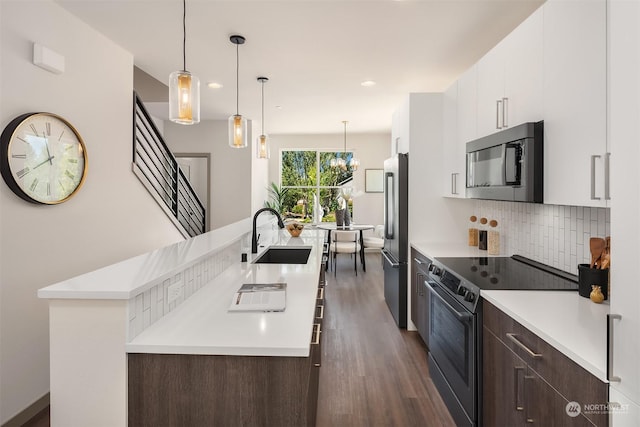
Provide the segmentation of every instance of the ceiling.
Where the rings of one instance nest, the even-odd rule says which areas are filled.
[[[229,41],[229,35],[241,34],[247,42],[239,47],[239,113],[258,122],[261,117],[261,87],[256,78],[264,75],[270,79],[265,85],[265,132],[271,134],[342,133],[342,120],[349,120],[348,132],[390,132],[392,112],[409,92],[440,92],[446,89],[457,77],[542,4],[543,0],[252,0],[186,0],[186,68],[201,80],[201,119],[227,119],[236,110],[236,46]],[[56,0],[60,5],[133,54],[135,66],[166,84],[170,72],[182,69],[182,0]],[[153,113],[164,118],[169,115],[165,99],[143,99],[161,103],[151,103]],[[207,88],[209,81],[223,84],[221,89]],[[375,80],[376,86],[362,87],[361,81]]]

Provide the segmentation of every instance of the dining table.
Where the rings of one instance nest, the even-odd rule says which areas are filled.
[[[365,251],[363,240],[363,231],[373,229],[376,227],[374,225],[366,224],[355,224],[351,223],[350,225],[338,225],[334,222],[327,222],[325,223],[321,223],[316,226],[316,228],[330,231],[328,237],[328,244],[330,248],[331,242],[331,231],[337,230],[340,231],[359,231],[360,249],[360,257],[363,270],[366,272]]]

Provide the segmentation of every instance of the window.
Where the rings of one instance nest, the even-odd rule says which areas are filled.
[[[341,194],[350,196],[353,171],[348,165],[343,169],[330,166],[331,160],[337,157],[345,159],[347,165],[353,156],[353,152],[326,152],[314,150],[309,151],[297,150],[281,151],[281,186],[285,194],[282,206],[282,213],[289,218],[296,218],[303,222],[313,222],[316,217],[314,213],[315,196],[322,211],[319,216],[323,222],[335,222],[335,210],[338,205],[337,197]],[[352,202],[348,200],[349,210],[353,211]]]

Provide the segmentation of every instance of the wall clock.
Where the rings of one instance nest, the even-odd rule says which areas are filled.
[[[12,191],[26,201],[41,204],[58,204],[71,198],[81,187],[85,179],[87,168],[87,159],[85,146],[81,137],[74,127],[62,117],[51,113],[37,112],[20,115],[12,120],[3,131],[0,137],[0,170],[5,181]]]

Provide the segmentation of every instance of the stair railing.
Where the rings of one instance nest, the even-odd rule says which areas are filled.
[[[134,92],[133,161],[132,169],[134,173],[186,239],[205,232],[205,220],[206,210],[188,180],[179,166],[175,157],[168,148],[165,142],[138,95]]]

